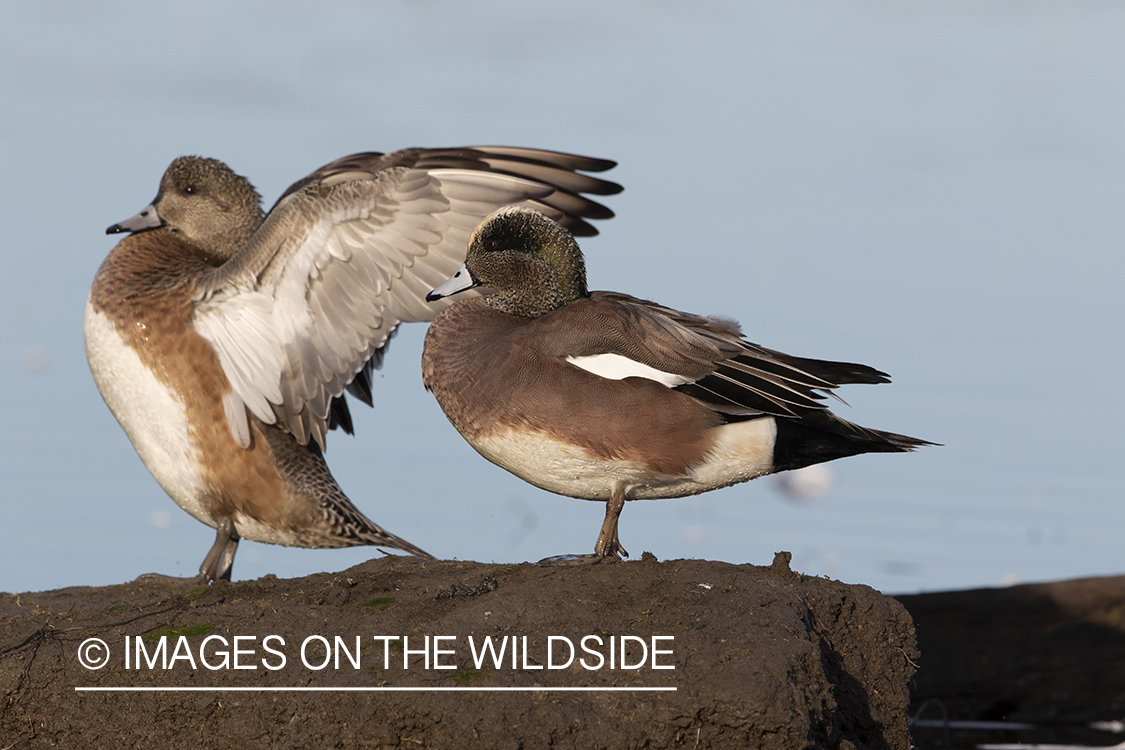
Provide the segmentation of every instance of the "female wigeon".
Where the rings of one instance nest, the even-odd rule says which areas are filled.
[[[251,184],[220,161],[196,157],[177,158],[164,173],[156,199],[135,217],[109,227],[107,233],[132,232],[111,251],[95,277],[87,303],[84,325],[87,357],[98,388],[150,472],[179,506],[218,532],[196,580],[229,579],[239,538],[301,547],[385,546],[428,557],[421,549],[381,529],[355,508],[333,479],[322,456],[329,427],[352,430],[344,390],[371,404],[370,376],[399,322],[431,320],[440,308],[425,301],[426,292],[462,264],[469,235],[482,218],[499,206],[521,201],[548,212],[579,233],[597,234],[584,219],[612,217],[610,210],[581,194],[616,194],[621,186],[577,172],[607,170],[614,162],[546,151],[503,146],[354,154],[327,165],[291,186],[266,215]]]
[[[867,452],[904,452],[929,443],[915,438],[861,427],[837,417],[825,407],[823,395],[843,384],[889,382],[887,375],[864,365],[797,358],[746,341],[734,321],[689,314],[616,292],[588,291],[583,257],[570,231],[536,210],[518,206],[498,209],[472,233],[465,266],[426,298],[434,301],[477,286],[491,288],[491,295],[456,302],[438,315],[427,332],[422,361],[423,381],[454,426],[482,456],[538,487],[571,497],[607,502],[606,516],[595,546],[594,558],[627,554],[618,539],[618,519],[626,500],[681,497],[716,489],[772,473]]]

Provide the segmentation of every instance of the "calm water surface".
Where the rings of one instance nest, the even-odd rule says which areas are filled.
[[[550,147],[616,159],[626,192],[610,201],[618,216],[585,244],[592,287],[618,289],[692,311],[737,317],[752,340],[798,355],[865,362],[892,373],[894,384],[846,390],[845,418],[945,444],[906,456],[864,456],[831,464],[831,489],[812,500],[794,501],[767,479],[690,499],[630,503],[622,517],[621,540],[633,553],[768,564],[776,550],[791,550],[796,569],[898,593],[1123,573],[1125,513],[1121,396],[1125,211],[1125,7],[1106,3],[768,4],[574,3],[561,6],[497,3],[198,4],[189,9],[128,2],[11,5],[0,28],[0,201],[7,283],[0,297],[0,381],[7,427],[0,436],[4,533],[0,549],[0,591],[117,583],[148,571],[191,575],[214,535],[175,506],[148,475],[98,395],[85,365],[80,325],[88,283],[116,240],[102,231],[151,201],[166,163],[184,152],[219,157],[253,180],[269,204],[294,178],[352,151],[485,142]],[[603,507],[536,490],[479,458],[449,426],[417,376],[423,328],[415,325],[398,336],[377,387],[376,408],[360,413],[356,439],[335,436],[327,458],[343,488],[378,523],[443,557],[512,563],[591,548]],[[306,551],[244,543],[234,572],[239,578],[339,570],[378,554],[372,550]]]

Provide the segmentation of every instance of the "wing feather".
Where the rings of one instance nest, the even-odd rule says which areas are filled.
[[[589,298],[569,304],[570,316],[540,318],[545,327],[559,326],[538,337],[555,349],[543,352],[565,358],[577,366],[600,355],[616,355],[644,365],[629,372],[642,377],[649,371],[648,378],[696,399],[715,411],[738,419],[766,415],[795,417],[828,409],[824,398],[842,384],[888,382],[886,374],[865,365],[799,358],[770,350],[743,339],[738,325],[730,321],[685,313],[624,294],[594,291]],[[683,378],[679,383],[668,375]]]
[[[425,303],[425,295],[462,264],[470,234],[484,217],[501,206],[517,203],[531,204],[583,234],[596,233],[582,218],[608,218],[613,212],[581,194],[609,195],[620,191],[619,185],[574,170],[600,171],[613,166],[612,162],[530,149],[481,147],[468,149],[414,149],[388,154],[357,154],[332,162],[288,188],[253,237],[230,261],[201,281],[196,297],[195,329],[212,344],[232,385],[231,412],[243,406],[264,422],[282,424],[302,443],[315,438],[323,450],[330,419],[351,426],[345,403],[332,407],[346,388],[370,403],[370,375],[395,328],[402,322],[429,321],[445,305]]]

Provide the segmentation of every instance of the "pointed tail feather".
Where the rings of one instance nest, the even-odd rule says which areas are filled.
[[[774,449],[774,471],[790,470],[849,456],[873,452],[911,452],[919,447],[939,444],[899,434],[862,427],[826,411],[807,414],[799,419],[777,418],[777,436]]]

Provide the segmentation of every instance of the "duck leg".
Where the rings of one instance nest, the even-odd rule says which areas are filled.
[[[230,580],[234,559],[240,539],[231,519],[224,519],[216,526],[216,540],[202,562],[199,573],[199,580],[204,583],[210,583],[217,580]]]
[[[232,522],[228,519],[220,522],[216,528],[216,540],[204,559],[196,576],[181,577],[155,573],[147,573],[138,577],[138,581],[156,581],[172,584],[180,583],[209,584],[217,580],[230,580],[234,557],[240,540]]]
[[[628,553],[620,543],[618,536],[618,522],[626,500],[627,485],[620,483],[614,488],[611,498],[607,501],[605,518],[596,542],[594,554],[599,558],[622,556],[629,557]]]
[[[618,521],[626,500],[628,485],[618,484],[606,504],[606,514],[595,547],[594,553],[560,555],[546,558],[539,561],[540,565],[575,565],[599,562],[603,560],[620,560],[619,555],[628,557],[628,553],[619,542],[618,535]]]

